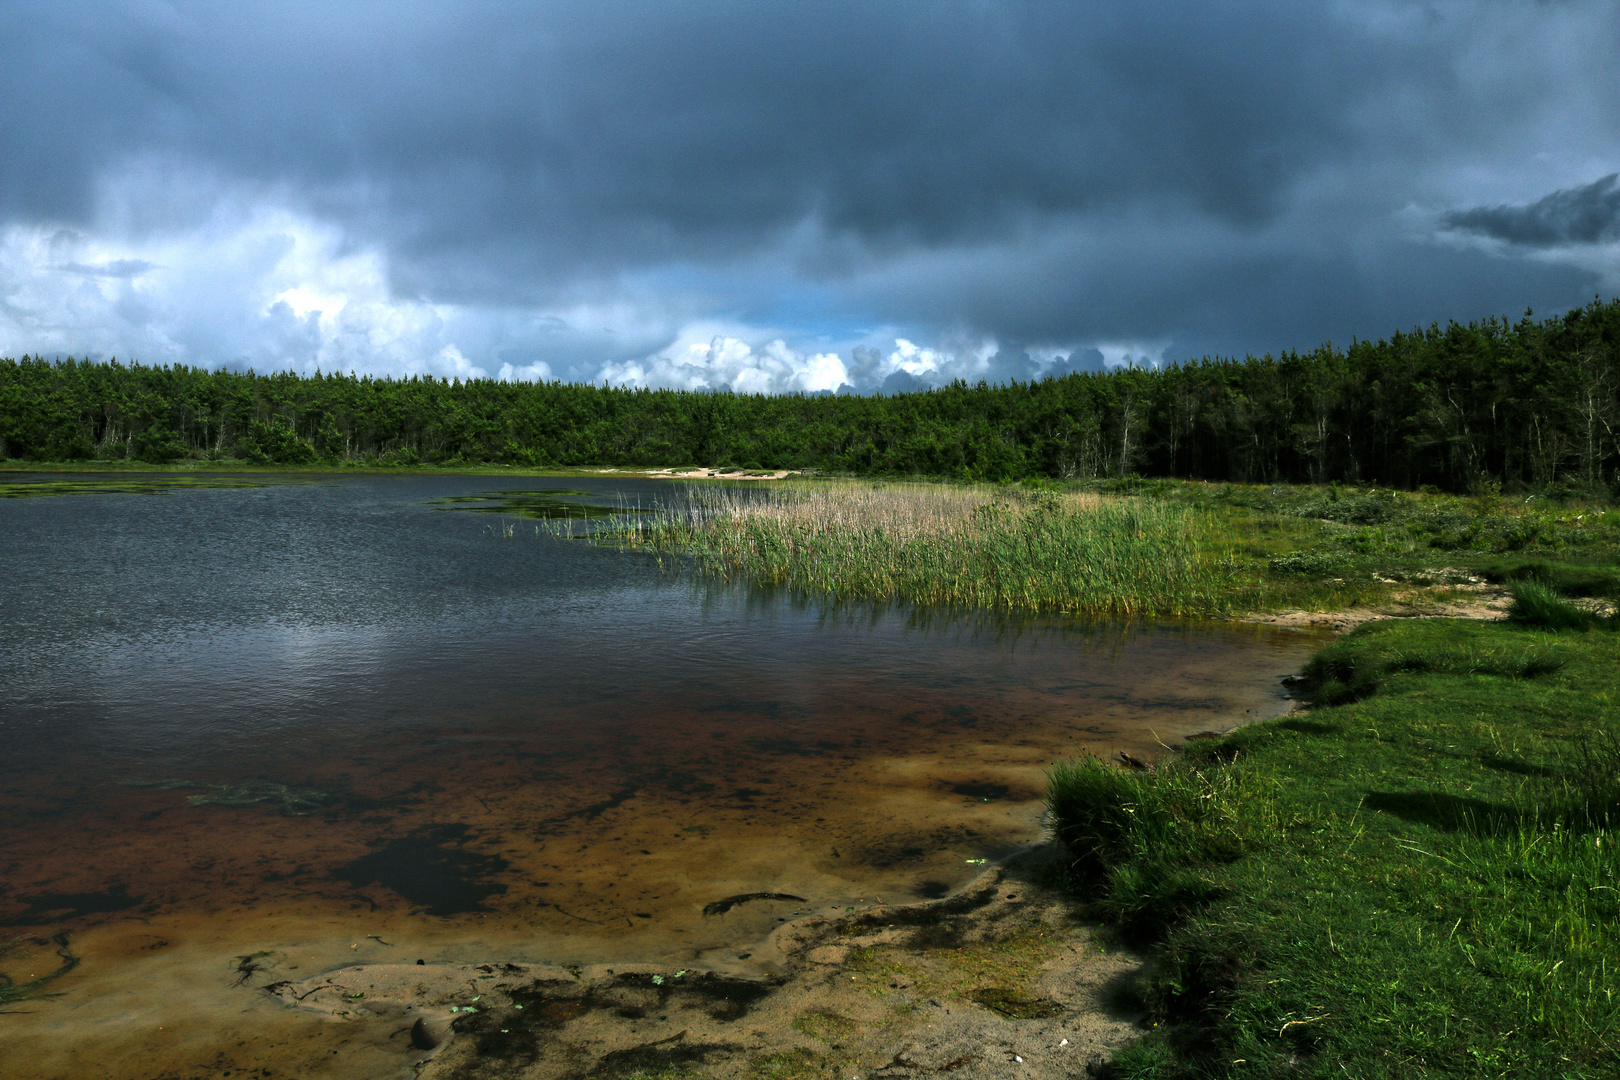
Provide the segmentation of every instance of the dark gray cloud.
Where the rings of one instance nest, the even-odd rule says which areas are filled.
[[[756,328],[755,352],[780,335],[807,357],[836,348],[859,387],[946,376],[948,365],[898,371],[886,358],[902,335],[928,348],[994,339],[973,361],[983,378],[1025,377],[1043,348],[1154,341],[1173,355],[1302,347],[1428,321],[1578,304],[1620,275],[1594,263],[1559,265],[1440,245],[1401,215],[1413,207],[1477,206],[1440,216],[1442,228],[1540,247],[1613,238],[1619,194],[1613,177],[1513,207],[1510,196],[1584,179],[1620,161],[1620,80],[1611,79],[1620,10],[1612,0],[1566,3],[1242,0],[1214,6],[1155,0],[937,0],[933,2],[698,0],[491,3],[409,0],[389,4],[18,1],[0,7],[0,222],[71,231],[85,243],[48,265],[137,289],[104,301],[168,329],[142,347],[200,358],[202,344],[248,359],[345,342],[343,357],[362,356],[369,331],[352,304],[344,327],[309,322],[371,252],[400,313],[372,300],[410,355],[453,355],[484,369],[541,364],[565,378],[629,370],[658,349],[675,369],[697,323]],[[221,281],[218,318],[155,307],[141,263],[166,266],[204,302]],[[58,326],[63,344],[101,307],[90,293],[51,294],[64,314],[19,316],[16,325]],[[289,286],[318,232],[325,290]],[[269,320],[247,341],[229,332],[249,311]],[[124,332],[109,324],[84,336],[102,349]],[[309,226],[267,226],[267,207]],[[0,268],[0,284],[28,281],[24,270]],[[229,273],[203,274],[205,259],[229,261]],[[299,239],[277,255],[275,229]]]
[[[1071,210],[1158,195],[1251,223],[1274,213],[1290,179],[1319,160],[1356,150],[1348,114],[1361,102],[1431,66],[1433,47],[1368,40],[1319,9],[1281,2],[1239,5],[1221,12],[1167,3],[1069,5],[1002,3],[887,4],[832,2],[791,6],[695,0],[686,3],[296,5],[11,5],[6,21],[6,202],[73,218],[87,211],[95,169],[121,153],[192,157],[254,179],[286,180],[379,199],[425,249],[494,240],[616,261],[666,253],[694,240],[718,248],[768,241],[770,231],[814,213],[829,231],[894,242],[935,242],[998,231],[1020,212]]]
[[[1556,191],[1526,205],[1496,205],[1451,212],[1444,216],[1444,224],[1452,229],[1528,247],[1553,247],[1570,244],[1591,244],[1620,240],[1620,174],[1612,173],[1587,185]]]

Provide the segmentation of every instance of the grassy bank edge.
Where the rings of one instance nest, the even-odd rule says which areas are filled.
[[[1093,759],[1062,763],[1052,770],[1049,803],[1056,833],[1071,851],[1070,881],[1091,916],[1154,957],[1126,1003],[1149,1016],[1150,1033],[1115,1056],[1106,1075],[1135,1080],[1226,1076],[1485,1077],[1531,1075],[1575,1080],[1620,1075],[1620,967],[1612,959],[1620,920],[1620,863],[1610,825],[1620,821],[1620,734],[1610,718],[1620,687],[1620,637],[1606,620],[1532,582],[1518,586],[1513,621],[1395,620],[1363,627],[1324,648],[1307,668],[1308,710],[1193,746],[1147,772],[1129,772]]]

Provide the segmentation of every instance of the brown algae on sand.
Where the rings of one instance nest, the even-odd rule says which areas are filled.
[[[1109,1003],[1138,966],[1135,957],[1100,947],[1089,929],[1076,923],[1070,900],[1039,883],[1050,848],[982,875],[958,895],[939,901],[810,915],[784,924],[756,947],[767,961],[751,976],[664,965],[390,965],[347,968],[298,982],[271,983],[264,990],[291,1006],[352,1025],[423,1032],[408,1050],[422,1080],[493,1075],[532,1078],[659,1076],[724,1077],[824,1076],[832,1069],[913,1077],[942,1071],[965,1077],[1069,1077],[1133,1034],[1132,1016]]]

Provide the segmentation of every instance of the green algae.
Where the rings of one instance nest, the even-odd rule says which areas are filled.
[[[593,493],[568,489],[538,489],[530,490],[491,491],[459,496],[447,496],[431,501],[437,509],[501,515],[534,520],[592,519],[616,516],[639,511],[575,501],[580,496],[590,497]]]
[[[329,794],[313,789],[302,789],[271,781],[248,781],[240,783],[205,784],[182,780],[149,781],[145,780],[127,780],[121,782],[124,787],[153,787],[163,790],[205,789],[186,798],[186,806],[209,806],[244,807],[262,804],[274,804],[285,816],[310,816],[326,808],[330,798]]]
[[[214,488],[259,488],[276,484],[303,481],[227,478],[167,477],[163,476],[139,477],[96,476],[92,478],[17,480],[0,482],[0,498],[39,498],[72,495],[152,495],[184,490]]]

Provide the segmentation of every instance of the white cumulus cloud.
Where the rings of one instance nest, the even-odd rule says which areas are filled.
[[[696,324],[683,329],[670,345],[640,359],[604,364],[596,380],[621,385],[666,387],[682,389],[729,389],[739,393],[772,393],[834,391],[849,382],[850,373],[843,359],[835,352],[808,352],[792,348],[780,337],[756,346],[736,335],[740,328],[717,329],[713,324]]]
[[[447,332],[457,313],[453,308],[391,295],[386,257],[375,249],[351,249],[340,229],[278,207],[255,207],[221,215],[182,231],[125,240],[42,224],[12,224],[0,232],[0,354],[69,354],[210,367],[240,367],[477,377],[487,372],[466,358]]]

